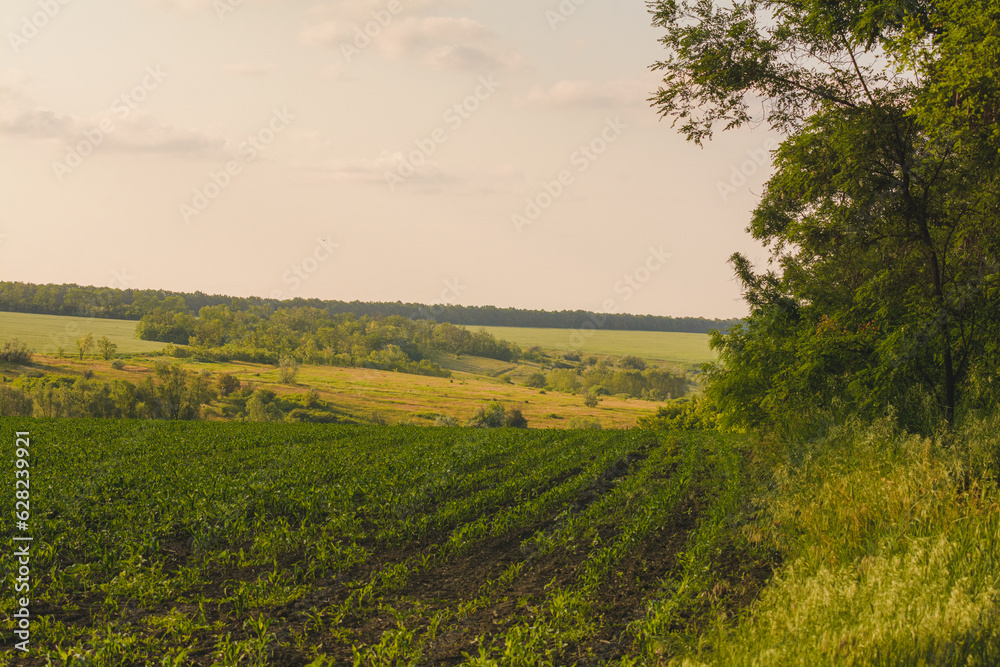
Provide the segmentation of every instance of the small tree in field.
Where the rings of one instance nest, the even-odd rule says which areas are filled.
[[[498,428],[502,427],[527,428],[527,421],[519,409],[515,407],[506,408],[496,400],[486,405],[480,406],[476,413],[466,426],[478,428]]]
[[[97,342],[98,348],[104,360],[110,360],[117,354],[117,344],[108,339],[106,336],[102,336]]]
[[[94,338],[92,333],[88,333],[77,340],[76,343],[78,348],[80,361],[82,361],[84,357],[94,347]]]
[[[226,397],[240,389],[241,383],[236,377],[228,373],[224,373],[217,379],[219,396]]]
[[[282,357],[278,366],[280,380],[283,384],[294,385],[300,365],[297,361],[289,357]]]

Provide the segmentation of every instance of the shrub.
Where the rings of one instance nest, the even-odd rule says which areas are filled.
[[[284,384],[290,385],[294,385],[300,365],[295,359],[288,357],[282,357],[279,363],[278,369],[280,381]]]
[[[124,360],[120,359],[116,359],[111,362],[111,367],[116,370],[122,370],[125,368],[125,364]]]
[[[576,393],[581,387],[580,379],[575,371],[567,370],[553,370],[549,375],[549,383],[555,390],[570,393]]]
[[[511,376],[508,372],[499,376],[499,381],[505,384],[513,384]]]
[[[246,403],[246,416],[247,420],[257,422],[266,422],[281,421],[283,416],[280,410],[274,403],[275,395],[273,391],[262,389],[257,389]]]
[[[189,350],[185,348],[176,346],[172,344],[167,344],[163,352],[168,356],[175,358],[187,358],[191,356],[191,354]]]
[[[524,385],[528,387],[537,388],[544,388],[547,383],[546,376],[540,372],[533,373],[525,380]]]
[[[34,401],[26,392],[19,388],[0,385],[0,416],[13,416],[28,417],[32,416],[34,409]]]
[[[588,393],[584,399],[584,404],[586,407],[593,408],[597,407],[599,403],[599,400],[596,395],[592,393]]]
[[[286,421],[293,422],[318,423],[325,423],[330,424],[339,422],[338,416],[333,413],[327,411],[316,409],[295,408],[286,416]]]
[[[496,401],[494,401],[486,405],[480,406],[471,420],[465,426],[477,428],[498,428],[502,427],[527,428],[527,421],[522,414],[519,408],[513,408],[505,409],[503,405]]]
[[[454,427],[459,425],[458,420],[451,416],[445,415],[438,415],[433,424],[438,427]]]
[[[641,371],[646,369],[646,364],[644,360],[638,357],[631,355],[625,355],[619,362],[619,367],[633,369]]]
[[[571,429],[580,429],[601,430],[602,428],[600,421],[594,417],[578,417],[580,416],[571,418],[567,425]]]
[[[703,398],[695,401],[681,400],[673,401],[659,408],[656,414],[645,417],[640,417],[637,421],[638,428],[693,430],[711,430],[717,428],[718,414],[714,407]]]
[[[5,342],[4,346],[0,351],[0,361],[23,364],[30,363],[32,359],[32,353],[26,344],[15,337]]]
[[[519,408],[509,408],[507,411],[505,426],[513,428],[518,428],[527,429],[527,421]]]

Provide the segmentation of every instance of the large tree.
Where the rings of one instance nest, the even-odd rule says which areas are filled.
[[[653,67],[665,72],[664,83],[652,101],[691,140],[701,145],[719,127],[729,129],[764,120],[787,137],[775,153],[775,171],[747,230],[771,250],[770,266],[761,272],[739,253],[731,258],[752,312],[743,325],[713,339],[721,363],[710,372],[710,390],[722,407],[724,423],[749,426],[834,416],[839,409],[877,413],[893,407],[910,427],[931,428],[935,419],[954,422],[957,409],[985,396],[1000,352],[1000,318],[996,290],[1000,253],[996,151],[996,80],[968,75],[969,58],[981,60],[982,71],[997,72],[997,49],[981,45],[984,36],[996,43],[997,3],[971,0],[871,2],[701,2],[650,2],[656,24],[664,29],[668,58]]]

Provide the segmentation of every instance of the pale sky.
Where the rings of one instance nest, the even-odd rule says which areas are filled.
[[[779,139],[765,128],[718,134],[703,150],[686,141],[648,105],[660,79],[648,66],[665,55],[643,0],[4,0],[0,17],[0,279],[264,296],[457,304],[730,318],[747,314],[727,259],[736,250],[761,261],[766,255],[744,230],[771,168],[767,150]]]

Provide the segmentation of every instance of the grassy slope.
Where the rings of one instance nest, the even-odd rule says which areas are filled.
[[[790,665],[1000,665],[1000,490],[997,486],[1000,456],[1000,420],[991,417],[937,441],[897,432],[888,422],[839,426],[823,440],[796,443],[785,451],[785,462],[760,467],[767,470],[756,499],[759,515],[741,530],[752,543],[774,545],[785,561],[752,609],[735,624],[724,623],[699,636],[677,633],[660,639],[666,644],[685,645],[676,664],[775,667]]]
[[[132,321],[97,318],[55,316],[4,312],[0,312],[0,342],[15,337],[22,340],[39,353],[55,353],[61,346],[67,354],[76,353],[76,340],[87,333],[92,333],[96,339],[105,336],[118,345],[118,352],[125,354],[141,353],[159,350],[165,347],[163,343],[138,340],[135,336],[137,322]]]
[[[709,348],[707,335],[703,334],[668,332],[614,331],[607,330],[576,332],[572,330],[535,328],[482,327],[488,332],[499,338],[508,340],[526,348],[536,345],[544,349],[563,351],[577,350],[587,354],[610,355],[620,356],[630,354],[650,360],[688,364],[699,364],[715,360],[715,355]],[[468,327],[475,330],[479,327]]]
[[[428,424],[439,414],[452,416],[463,422],[471,418],[479,405],[494,399],[519,407],[532,428],[564,428],[572,417],[595,417],[605,428],[634,426],[638,417],[655,413],[658,404],[650,401],[604,397],[596,408],[585,407],[582,396],[553,392],[542,394],[539,390],[500,382],[494,378],[458,372],[451,379],[430,377],[367,369],[320,366],[302,366],[295,387],[280,385],[275,367],[240,362],[226,363],[203,363],[171,359],[196,372],[206,370],[214,375],[232,373],[241,380],[285,394],[317,390],[323,399],[350,416],[366,420],[377,414],[389,423],[410,422]],[[131,358],[121,372],[112,369],[107,361],[91,359],[81,361],[36,354],[35,368],[47,372],[75,375],[91,370],[97,380],[108,381],[118,378],[137,383],[153,375],[154,359]],[[6,375],[17,375],[24,370],[8,366],[2,371]]]
[[[526,376],[537,370],[537,366],[441,353],[433,360],[456,373],[452,380],[364,369],[303,366],[297,388],[278,384],[276,371],[270,366],[239,363],[205,364],[177,360],[187,368],[214,373],[232,372],[241,380],[272,388],[280,393],[303,392],[313,388],[338,409],[364,421],[376,414],[390,423],[410,421],[426,424],[437,414],[453,416],[464,423],[483,402],[495,399],[519,406],[533,428],[565,427],[572,417],[596,417],[605,428],[634,426],[637,418],[656,411],[656,403],[605,397],[596,408],[585,407],[580,396],[557,393],[542,394],[537,390],[519,386]],[[107,337],[118,344],[120,354],[138,354],[162,349],[163,344],[134,339],[136,322],[93,318],[64,317],[0,312],[0,341],[17,336],[39,353],[35,360],[46,372],[80,374],[89,368],[98,380],[126,379],[137,382],[152,374],[154,359],[131,358],[124,371],[113,371],[108,362],[91,359],[80,362],[73,359],[76,339],[86,333]],[[587,353],[618,355],[631,354],[651,360],[685,365],[712,359],[705,335],[638,332],[600,331],[588,339]],[[565,330],[490,328],[493,333],[523,345],[541,345],[547,349],[558,349],[571,332]],[[514,385],[502,383],[494,378],[507,372],[514,380]],[[53,355],[60,346],[70,358],[59,358]],[[5,375],[18,375],[17,369],[6,368]]]

